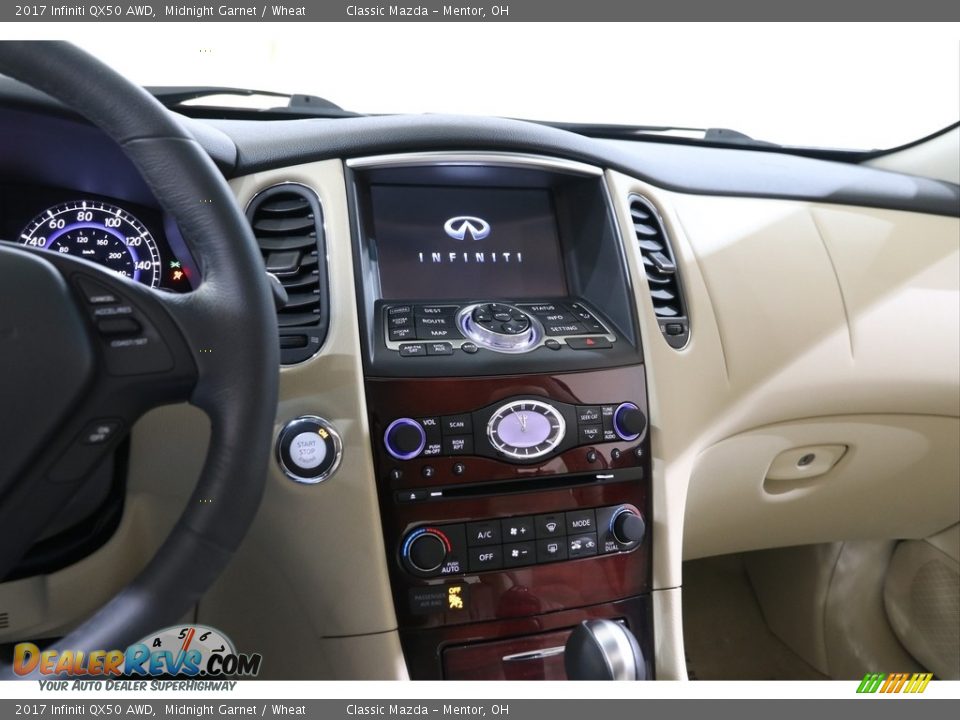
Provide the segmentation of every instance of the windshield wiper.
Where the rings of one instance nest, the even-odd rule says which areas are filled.
[[[167,108],[183,111],[216,110],[231,112],[259,113],[332,118],[357,116],[358,114],[344,109],[331,101],[318,96],[305,94],[293,94],[223,86],[156,86],[144,88]],[[286,104],[263,108],[239,107],[235,106],[190,102],[224,95],[243,97],[286,98]]]

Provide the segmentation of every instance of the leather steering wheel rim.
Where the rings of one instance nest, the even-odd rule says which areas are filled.
[[[251,525],[263,493],[277,403],[279,356],[275,310],[262,260],[250,228],[219,170],[200,146],[153,97],[87,53],[65,42],[0,42],[0,72],[44,92],[86,118],[117,143],[134,164],[164,209],[173,216],[201,271],[202,281],[191,293],[164,296],[163,303],[180,328],[196,367],[196,383],[188,400],[209,415],[211,438],[200,478],[186,508],[168,537],[141,573],[91,617],[57,644],[73,650],[122,648],[183,616],[199,599],[224,568]],[[200,352],[200,343],[214,351]]]

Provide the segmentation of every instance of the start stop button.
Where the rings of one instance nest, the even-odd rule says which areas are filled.
[[[312,484],[319,483],[329,478],[336,470],[340,463],[342,452],[342,444],[339,434],[331,423],[320,417],[314,416],[302,416],[287,423],[278,436],[277,449],[278,462],[286,475],[297,482]]]

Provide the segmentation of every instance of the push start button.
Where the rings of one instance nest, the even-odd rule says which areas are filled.
[[[288,477],[297,482],[311,484],[319,483],[329,478],[338,468],[342,453],[342,443],[338,433],[331,423],[317,416],[303,416],[289,422],[279,434],[277,445],[277,457],[281,468]]]

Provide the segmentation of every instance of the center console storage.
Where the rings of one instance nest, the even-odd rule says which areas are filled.
[[[369,417],[384,534],[401,638],[411,678],[563,678],[562,641],[583,619],[605,618],[623,622],[637,637],[646,658],[654,657],[650,599],[652,544],[648,408],[642,353],[621,244],[599,169],[575,163],[527,156],[429,154],[362,159],[347,163],[355,227],[355,255]]]

